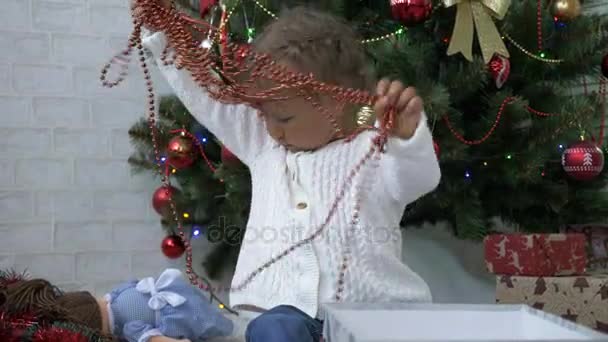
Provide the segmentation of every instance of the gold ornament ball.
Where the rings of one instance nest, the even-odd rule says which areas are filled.
[[[579,0],[554,0],[551,6],[551,11],[552,15],[556,17],[562,21],[569,21],[574,19],[578,17],[581,13],[581,5]]]
[[[373,126],[376,118],[375,115],[374,111],[371,107],[365,106],[358,111],[358,112],[356,116],[357,125],[360,126]]]

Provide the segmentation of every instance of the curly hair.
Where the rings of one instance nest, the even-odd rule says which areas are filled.
[[[277,19],[266,26],[262,32],[253,43],[253,49],[256,53],[267,54],[277,61],[290,63],[299,69],[298,71],[312,73],[318,81],[345,87],[366,90],[372,90],[375,78],[371,64],[366,55],[363,45],[354,30],[344,21],[327,13],[306,6],[299,6],[282,11]]]

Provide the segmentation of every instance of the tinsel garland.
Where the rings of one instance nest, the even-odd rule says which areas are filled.
[[[116,341],[113,337],[104,335],[94,329],[89,328],[85,326],[69,322],[42,322],[38,320],[34,314],[25,313],[20,315],[9,316],[0,311],[0,341],[5,342],[109,342]]]

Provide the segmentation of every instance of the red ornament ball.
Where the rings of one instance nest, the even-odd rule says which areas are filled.
[[[229,149],[224,146],[222,146],[221,151],[221,155],[222,163],[226,165],[227,166],[236,166],[241,164],[241,162]]]
[[[168,258],[172,259],[176,259],[182,256],[186,249],[184,244],[180,237],[175,235],[171,235],[173,236],[168,236],[164,238],[161,244],[161,249],[164,255]]]
[[[168,217],[171,212],[170,202],[179,191],[178,189],[172,186],[162,186],[156,190],[153,195],[152,204],[153,207],[158,214],[164,217]]]
[[[391,9],[393,18],[399,21],[406,26],[414,26],[423,22],[429,18],[432,12],[432,0],[391,0]]]
[[[607,55],[603,57],[602,61],[601,66],[602,73],[604,77],[608,77],[608,53]]]
[[[195,147],[193,142],[190,138],[183,136],[176,136],[171,139],[168,144],[167,149],[168,163],[175,168],[180,169],[187,167],[193,164],[194,160],[194,155]]]
[[[433,144],[435,153],[438,159],[440,156],[440,147],[438,143],[434,140],[433,139]]]
[[[584,181],[592,180],[602,172],[604,165],[604,156],[602,151],[596,144],[589,141],[582,141],[571,146],[562,153],[562,166],[568,175],[574,179]]]
[[[507,80],[510,74],[511,68],[510,61],[509,59],[499,55],[494,55],[488,65],[496,86],[499,90]]]

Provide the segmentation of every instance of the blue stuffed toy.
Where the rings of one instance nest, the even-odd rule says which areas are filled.
[[[167,269],[156,279],[150,277],[135,281],[128,282],[117,287],[104,297],[107,314],[109,330],[113,335],[131,342],[148,342],[154,337],[153,341],[173,341],[178,340],[203,341],[212,337],[229,336],[233,329],[233,322],[227,318],[204,296],[202,292],[188,283],[178,269]]]

